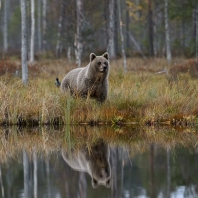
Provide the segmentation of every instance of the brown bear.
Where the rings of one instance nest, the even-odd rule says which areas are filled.
[[[109,57],[107,52],[101,56],[97,56],[93,53],[90,54],[90,62],[86,67],[78,68],[71,70],[63,79],[60,86],[62,91],[66,91],[69,89],[71,93],[72,94],[85,98],[89,97],[95,99],[100,102],[104,102],[106,100],[108,91],[108,86],[109,64]]]
[[[111,184],[111,177],[110,156],[110,150],[108,144],[105,143],[103,139],[99,139],[98,141],[91,146],[90,151],[86,146],[76,152],[71,152],[70,156],[68,153],[66,153],[62,148],[62,154],[63,158],[71,168],[77,171],[87,172],[90,175],[92,179],[92,184],[93,188],[95,188],[99,185],[103,185],[109,188]]]

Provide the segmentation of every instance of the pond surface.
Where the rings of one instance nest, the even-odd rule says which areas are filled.
[[[84,133],[72,139],[72,133],[69,134],[70,142],[66,141],[64,133],[56,131],[52,132],[20,132],[13,133],[14,130],[4,131],[1,132],[0,161],[0,197],[9,198],[19,198],[23,197],[32,198],[99,198],[108,198],[153,197],[172,197],[177,198],[186,197],[193,198],[198,197],[198,163],[197,132],[167,132],[165,128],[160,134],[153,135],[154,131],[147,129],[142,133],[147,135],[147,140],[142,139],[134,131],[130,133],[132,141],[119,134],[121,141],[116,141],[111,137],[99,133],[98,129],[92,127],[91,132],[97,136],[95,139],[89,139],[83,131],[77,134]],[[86,143],[81,144],[83,135]],[[59,142],[57,142],[58,137],[61,137]],[[113,132],[117,133],[118,129]],[[107,131],[106,134],[111,133]]]

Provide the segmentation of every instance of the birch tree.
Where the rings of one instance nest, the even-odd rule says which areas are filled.
[[[104,0],[103,1],[103,5],[104,5],[103,9],[104,13],[103,11],[104,17],[104,21],[105,21],[104,25],[105,35],[104,42],[104,46],[107,46],[108,44],[108,18],[109,12],[108,5],[108,1]]]
[[[114,33],[115,27],[114,29],[115,21],[114,23],[115,15],[114,17],[115,0],[110,0],[109,3],[109,16],[110,14],[109,19],[109,36],[108,36],[109,38],[107,50],[109,54],[110,58],[110,59],[115,58],[115,48],[114,37]]]
[[[29,180],[29,163],[27,152],[26,153],[25,149],[23,149],[23,166],[24,182],[24,197],[29,197],[29,184],[28,186]]]
[[[195,17],[196,23],[196,60],[198,63],[198,3],[196,3]]]
[[[79,68],[81,65],[81,59],[83,47],[82,40],[82,34],[83,18],[83,4],[82,0],[76,0],[77,17],[77,31],[75,37],[75,48],[76,62]]]
[[[42,48],[43,46],[43,51],[46,51],[46,37],[47,23],[46,19],[47,7],[47,0],[43,0],[43,7],[42,18],[43,32],[43,44]]]
[[[120,4],[120,0],[117,0],[118,12],[118,14],[119,18],[118,16],[120,24],[119,27],[120,25],[120,30],[121,44],[122,54],[124,66],[124,71],[126,72],[127,71],[127,67],[126,58],[124,44],[124,39],[122,25],[121,13]]]
[[[61,44],[60,46],[61,42],[61,38],[62,34],[61,36],[63,25],[64,10],[65,8],[65,2],[66,1],[62,0],[61,6],[61,10],[59,18],[58,27],[57,39],[56,50],[56,57],[60,57],[60,52]]]
[[[34,62],[34,46],[35,30],[35,3],[34,1],[36,0],[31,0],[31,32],[30,47],[30,62]]]
[[[3,51],[6,52],[8,48],[8,1],[6,0],[4,0],[4,10],[3,25]]]
[[[38,41],[37,39],[38,43],[38,51],[41,51],[41,0],[38,0],[37,5],[38,3],[38,16],[37,20],[38,20],[37,26],[38,32]]]
[[[125,14],[126,20],[126,33],[125,31],[126,35],[126,43],[125,41],[126,45],[126,51],[128,51],[129,47],[129,33],[128,35],[129,29],[130,18],[129,13],[129,6],[127,2],[126,4],[126,16]]]
[[[20,0],[21,6],[21,39],[22,37],[21,44],[21,51],[22,67],[22,81],[24,85],[27,85],[28,81],[28,74],[27,57],[27,36],[26,19],[26,0]]]
[[[164,3],[165,3],[164,6],[165,9],[164,9],[165,29],[166,46],[166,57],[168,62],[170,63],[171,61],[171,54],[170,39],[170,32],[169,27],[168,12],[168,0],[165,0]]]
[[[33,153],[33,157],[34,171],[34,198],[37,198],[38,196],[38,180],[37,169],[38,171],[37,162],[37,153],[36,148],[34,148]]]
[[[2,177],[1,166],[0,167],[0,178],[1,192],[2,198],[4,198],[5,197],[4,188]]]

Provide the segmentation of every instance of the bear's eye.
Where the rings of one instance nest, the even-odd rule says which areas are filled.
[[[101,65],[101,62],[98,62],[98,65]]]
[[[107,66],[109,64],[106,62],[103,63]]]

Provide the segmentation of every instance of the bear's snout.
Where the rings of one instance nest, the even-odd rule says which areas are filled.
[[[107,66],[105,65],[104,64],[103,68],[106,72],[107,69]]]

